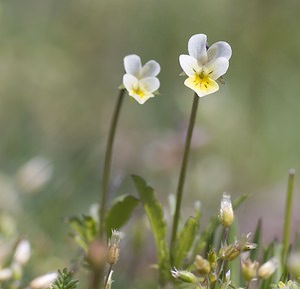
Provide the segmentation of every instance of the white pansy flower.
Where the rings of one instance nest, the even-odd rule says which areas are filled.
[[[123,84],[130,95],[141,104],[142,104],[150,98],[154,96],[154,92],[158,90],[160,83],[157,77],[160,71],[160,65],[156,61],[152,60],[148,61],[144,66],[142,66],[140,57],[137,55],[129,55],[124,58],[124,65],[126,73],[123,77]]]
[[[229,60],[232,54],[232,50],[228,43],[221,41],[215,43],[208,48],[207,43],[207,36],[204,34],[196,34],[189,39],[188,46],[189,55],[180,55],[179,60],[181,66],[183,70],[188,77],[185,81],[184,84],[196,92],[199,97],[201,97],[215,92],[219,90],[219,84],[215,81],[225,74],[229,66]]]

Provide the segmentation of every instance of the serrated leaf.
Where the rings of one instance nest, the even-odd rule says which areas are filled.
[[[52,283],[48,289],[76,289],[78,284],[78,280],[73,280],[72,277],[72,273],[70,272],[65,268],[63,271],[58,270],[58,276],[54,282]]]
[[[120,229],[129,219],[134,209],[137,205],[139,201],[138,199],[130,195],[126,194],[115,199],[112,205],[112,206],[107,213],[105,223],[106,235],[107,233],[108,239],[111,235],[111,231],[114,229]]]
[[[198,225],[198,223],[194,217],[189,217],[186,222],[183,228],[178,237],[175,249],[173,253],[174,259],[174,266],[177,267],[181,267],[183,259],[186,257],[193,244],[193,242],[197,233]]]
[[[166,224],[165,222],[162,208],[160,204],[157,200],[155,196],[153,188],[147,185],[145,181],[139,176],[133,175],[132,178],[139,195],[149,221],[151,227],[152,233],[154,237],[158,262],[160,277],[160,283],[163,284],[170,276],[170,269],[168,253],[166,241]]]

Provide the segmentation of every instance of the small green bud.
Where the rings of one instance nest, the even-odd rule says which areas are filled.
[[[198,273],[204,275],[208,274],[211,270],[210,264],[208,260],[204,259],[202,256],[198,255],[197,254],[194,264]]]
[[[240,255],[241,251],[240,252],[239,248],[234,245],[231,244],[231,245],[224,246],[220,248],[219,253],[219,257],[224,260],[232,261],[233,260]]]
[[[215,272],[210,274],[209,275],[209,279],[211,284],[213,284],[217,281],[218,277],[216,273]]]
[[[172,276],[177,279],[186,283],[196,283],[198,279],[197,278],[194,274],[188,271],[181,270],[177,270],[175,267],[171,272]]]
[[[222,197],[220,208],[219,219],[221,223],[224,227],[229,227],[233,222],[234,218],[234,214],[231,201],[230,195],[227,195],[225,192]]]
[[[246,259],[241,261],[242,272],[243,276],[246,281],[250,281],[252,279],[256,277],[257,273],[257,271],[259,264],[257,261],[252,262],[250,259]]]
[[[208,254],[208,260],[210,264],[211,269],[214,270],[217,266],[217,255],[215,251],[215,249],[211,249]]]
[[[298,283],[295,281],[289,280],[288,282],[284,283],[281,281],[278,283],[278,288],[281,289],[299,289],[300,287],[299,283]]]
[[[243,234],[242,237],[238,240],[235,241],[234,244],[226,245],[222,247],[221,248],[219,252],[219,257],[224,260],[228,260],[230,261],[234,259],[238,256],[243,252],[255,249],[257,245],[255,243],[251,243],[248,241],[250,237],[250,233],[245,236]]]

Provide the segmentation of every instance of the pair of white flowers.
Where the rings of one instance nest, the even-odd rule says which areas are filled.
[[[221,41],[215,43],[209,47],[207,44],[207,36],[204,34],[196,34],[189,39],[188,46],[188,51],[189,55],[180,55],[179,60],[181,66],[184,72],[188,77],[183,84],[190,88],[200,97],[216,92],[219,88],[217,81],[221,76],[225,74],[229,66],[229,60],[232,54],[231,46],[228,43]],[[160,66],[156,61],[152,60],[148,61],[144,66],[142,66],[140,57],[136,55],[129,55],[124,58],[124,65],[126,73],[123,77],[123,84],[130,96],[131,96],[141,104],[142,104],[150,98],[154,97],[160,85],[158,78],[156,77],[160,71]]]

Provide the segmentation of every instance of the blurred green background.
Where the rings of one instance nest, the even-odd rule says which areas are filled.
[[[258,218],[264,216],[265,240],[281,235],[285,191],[288,168],[300,169],[300,141],[299,126],[300,104],[300,32],[300,1],[258,0],[173,1],[153,0],[19,0],[2,0],[0,7],[0,209],[14,218],[19,235],[27,237],[33,245],[32,275],[67,266],[77,250],[68,234],[70,228],[63,222],[66,217],[87,213],[91,204],[99,200],[104,149],[112,112],[124,72],[123,57],[133,53],[139,54],[144,62],[155,58],[162,66],[160,95],[141,106],[127,96],[122,109],[114,150],[112,174],[114,193],[135,193],[130,177],[131,173],[141,174],[157,191],[160,198],[166,205],[169,193],[175,192],[185,133],[194,93],[183,85],[184,78],[179,76],[181,70],[178,63],[178,55],[187,53],[187,40],[195,33],[206,33],[210,44],[223,39],[231,44],[233,52],[229,70],[225,77],[226,84],[215,94],[201,99],[198,114],[185,190],[183,215],[187,217],[195,200],[201,200],[206,218],[217,212],[220,196],[225,191],[236,197],[243,193],[251,193],[252,197],[238,212],[241,232],[246,233],[254,228]],[[133,218],[129,223],[124,244],[127,248],[116,271],[118,277],[138,287],[138,275],[149,276],[148,264],[154,261],[152,240],[143,239],[146,232],[139,232],[143,220]],[[46,185],[32,193],[27,193],[18,178],[22,166],[37,155],[46,158],[46,167],[54,168],[51,179]],[[300,218],[294,209],[293,223],[299,226]],[[295,201],[299,203],[299,181]],[[131,242],[138,234],[140,241]],[[135,215],[142,215],[141,208]]]

